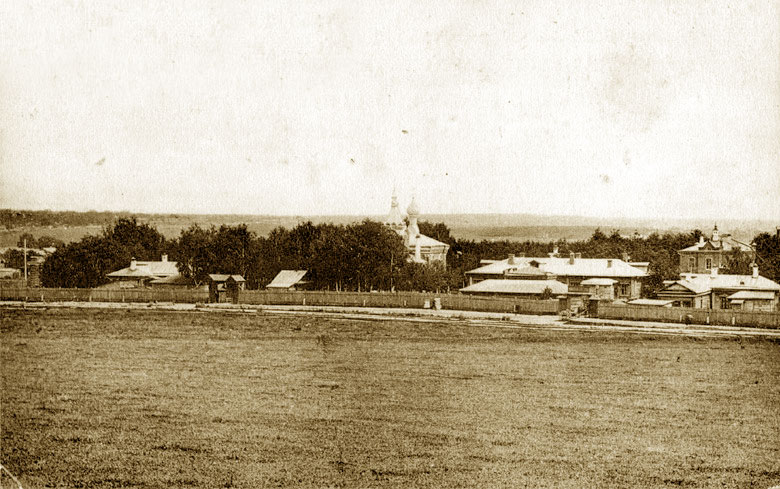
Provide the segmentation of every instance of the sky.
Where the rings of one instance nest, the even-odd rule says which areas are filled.
[[[0,208],[296,215],[379,214],[387,212],[394,187],[403,209],[414,195],[422,213],[522,213],[603,217],[780,219],[780,1],[741,2],[668,0],[614,1],[320,1],[290,2],[195,1],[11,1],[0,4]]]

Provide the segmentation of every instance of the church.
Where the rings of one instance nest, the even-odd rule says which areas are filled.
[[[409,253],[408,261],[419,263],[446,265],[446,261],[449,245],[420,233],[418,225],[419,210],[414,197],[407,209],[408,224],[403,219],[395,192],[392,193],[390,212],[384,224],[401,236]]]

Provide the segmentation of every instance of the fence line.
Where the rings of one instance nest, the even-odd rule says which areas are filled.
[[[426,302],[433,306],[435,299],[439,299],[442,309],[534,314],[558,314],[558,302],[522,299],[476,297],[459,294],[441,294],[414,292],[378,292],[292,291],[261,291],[241,291],[239,298],[240,304],[279,305],[343,306],[398,308],[423,308]],[[208,302],[208,291],[188,289],[77,289],[31,288],[9,287],[0,284],[0,299],[49,302],[62,301],[101,302],[154,302],[199,303]]]
[[[414,292],[378,292],[286,291],[253,290],[240,292],[239,299],[240,304],[279,305],[343,306],[397,308],[422,308],[427,300],[432,306],[435,299],[439,299],[443,309],[454,310],[530,314],[558,314],[561,306],[557,300],[537,300],[500,297],[481,297],[462,294],[441,294]],[[204,303],[208,301],[208,292],[204,290],[184,289],[63,289],[11,287],[0,283],[0,299],[49,302],[62,301],[99,302],[141,302]],[[775,329],[780,328],[780,313],[746,312],[741,311],[618,305],[600,303],[594,315],[604,319],[614,319],[742,326],[755,326]]]

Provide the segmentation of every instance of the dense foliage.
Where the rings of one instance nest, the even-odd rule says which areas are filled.
[[[182,231],[176,239],[168,240],[149,224],[139,224],[135,218],[122,218],[105,228],[101,236],[89,236],[77,242],[61,246],[44,264],[42,278],[44,286],[63,287],[93,287],[107,282],[106,273],[128,266],[131,257],[141,260],[159,260],[161,254],[168,253],[178,264],[180,272],[195,285],[204,284],[209,273],[239,274],[245,276],[249,288],[264,287],[282,269],[308,269],[306,278],[312,288],[337,290],[457,290],[465,285],[465,272],[478,267],[481,259],[505,259],[507,255],[546,256],[555,248],[564,256],[571,252],[581,253],[585,257],[598,258],[630,256],[631,261],[650,262],[649,275],[644,284],[644,294],[651,297],[666,281],[679,277],[679,258],[678,251],[695,243],[702,232],[653,234],[646,236],[623,237],[616,229],[608,234],[597,228],[588,240],[539,242],[457,240],[443,223],[419,222],[420,232],[450,245],[446,267],[409,263],[402,238],[382,224],[368,220],[348,225],[302,223],[291,229],[276,228],[266,236],[258,236],[243,225],[204,228],[194,225]],[[776,281],[780,280],[780,240],[775,234],[761,233],[755,239],[757,260],[764,276]],[[724,273],[750,273],[750,255],[735,251],[728,260]],[[29,243],[42,244],[31,236],[25,236]]]

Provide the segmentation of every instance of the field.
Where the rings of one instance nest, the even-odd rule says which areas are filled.
[[[767,487],[780,484],[780,347],[773,341],[481,327],[459,324],[314,318],[309,316],[83,310],[0,311],[2,330],[2,462],[26,487],[501,487]]]

